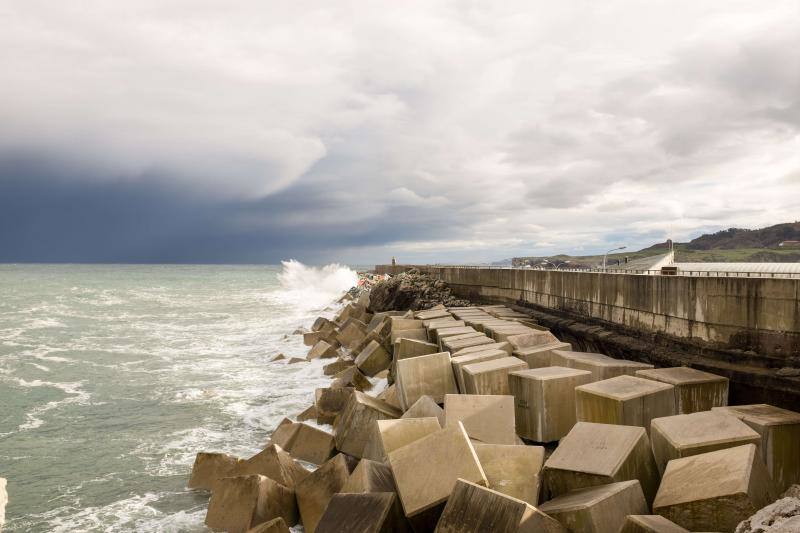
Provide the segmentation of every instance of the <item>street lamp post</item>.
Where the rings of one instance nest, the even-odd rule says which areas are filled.
[[[606,267],[607,255],[611,252],[626,249],[626,246],[622,246],[617,248],[616,248],[606,251],[604,255],[603,264],[603,269],[604,273],[606,271]]]

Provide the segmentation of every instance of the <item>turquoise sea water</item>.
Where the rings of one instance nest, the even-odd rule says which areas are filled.
[[[329,383],[320,370],[321,362],[293,365],[268,360],[278,352],[301,357],[308,351],[293,329],[309,325],[318,315],[332,312],[331,301],[354,282],[355,273],[345,268],[314,269],[295,263],[271,266],[0,265],[0,477],[7,478],[10,499],[4,531],[202,531],[207,497],[184,489],[196,451],[224,451],[246,457],[262,448],[269,434],[284,415],[301,411],[313,401],[313,389]]]

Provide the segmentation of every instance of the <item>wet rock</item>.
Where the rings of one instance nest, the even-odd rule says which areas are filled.
[[[414,269],[413,269],[376,284],[370,294],[370,309],[376,312],[407,309],[420,310],[429,309],[441,304],[450,307],[469,306],[470,302],[456,298],[452,294],[449,286],[440,280],[436,280]]]
[[[784,497],[758,511],[754,515],[740,523],[736,529],[736,533],[795,533],[800,531],[800,499],[793,497]]]
[[[270,362],[273,362],[286,359],[285,355],[283,353],[279,353],[272,358],[271,357]]]

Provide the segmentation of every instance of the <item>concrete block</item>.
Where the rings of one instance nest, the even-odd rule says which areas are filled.
[[[366,375],[371,377],[381,371],[389,368],[392,360],[391,356],[378,342],[373,340],[360,352],[355,361],[356,365],[360,371]]]
[[[487,481],[471,443],[462,425],[458,425],[445,428],[391,452],[388,456],[405,514],[410,517],[419,514],[444,502],[450,495],[458,479],[463,479],[486,486]]]
[[[580,352],[561,350],[553,350],[551,354],[552,366],[561,366],[591,371],[594,375],[595,381],[600,381],[622,375],[635,375],[635,372],[639,370],[651,369],[654,365],[632,361],[616,359],[598,353]]]
[[[222,453],[215,453],[201,452],[196,455],[189,481],[187,487],[191,489],[199,489],[212,490],[214,483],[219,479],[225,477],[229,477],[241,460],[241,459]]]
[[[402,318],[403,317],[391,317],[391,334],[402,330],[417,329],[421,329],[424,327],[422,321],[422,320]]]
[[[349,320],[345,325],[341,327],[339,332],[336,336],[337,341],[343,346],[347,348],[352,349],[365,338],[367,326],[364,323],[357,320]]]
[[[398,360],[396,364],[396,383],[399,401],[402,409],[406,410],[418,400],[422,395],[428,395],[437,403],[443,403],[445,394],[457,393],[457,390],[449,353],[445,352]]]
[[[313,346],[319,341],[324,339],[324,333],[319,331],[313,331],[311,332],[303,333],[303,339],[304,345],[309,346]]]
[[[429,310],[420,311],[415,313],[415,318],[422,320],[431,320],[439,318],[445,318],[452,317],[451,313],[445,309],[431,309]]]
[[[448,318],[442,318],[431,320],[423,320],[423,326],[427,328],[429,331],[429,334],[432,329],[435,330],[441,328],[458,327],[462,327],[465,325],[463,320],[457,320],[451,316],[446,317]]]
[[[459,478],[456,483],[435,529],[435,533],[535,533],[567,533],[557,521],[525,502],[502,493]]]
[[[455,336],[446,338],[442,340],[441,345],[443,351],[447,351],[453,353],[462,349],[476,346],[480,346],[492,344],[496,344],[492,339],[482,334],[476,332],[476,334],[466,334],[472,336]]]
[[[676,414],[688,414],[696,412],[711,410],[713,407],[726,406],[728,402],[728,379],[724,377],[687,367],[674,367],[670,368],[647,369],[637,371],[635,376],[667,383],[673,385],[676,399]]]
[[[510,395],[510,390],[508,384],[508,374],[515,371],[524,370],[528,368],[525,362],[513,357],[504,357],[487,361],[464,365],[462,369],[464,384],[464,393],[469,394]]]
[[[317,533],[411,533],[411,528],[403,515],[396,495],[392,492],[374,492],[370,493],[346,493],[333,495],[316,529]]]
[[[293,458],[319,465],[327,461],[333,454],[335,446],[334,435],[303,423],[295,423],[296,430],[284,448]]]
[[[771,479],[755,445],[746,445],[715,451],[669,461],[653,505],[653,512],[662,516],[691,531],[721,531],[732,532],[740,522],[777,498],[777,489]]]
[[[354,361],[349,359],[342,359],[338,359],[338,360],[323,366],[323,374],[329,376],[333,376],[346,369],[351,367],[355,365]]]
[[[607,533],[618,532],[625,522],[627,516],[634,514],[645,514],[649,511],[639,482],[634,480],[614,483],[575,490],[562,495],[539,506],[539,510],[557,520],[572,533]]]
[[[384,347],[384,350],[387,350],[389,344],[386,339],[374,331],[368,333],[356,344],[351,347],[351,354],[356,356],[362,352],[369,345],[373,342],[375,342],[379,345]]]
[[[484,325],[484,332],[498,342],[508,341],[509,337],[530,333],[537,331],[532,328],[520,325],[498,326],[491,326]]]
[[[471,364],[509,357],[506,351],[495,349],[487,349],[453,357],[451,358],[451,362],[459,391],[464,394],[466,390],[463,377],[463,370],[464,366]]]
[[[294,491],[265,476],[259,475],[246,475],[242,476],[222,478],[216,482],[208,507],[204,524],[215,530],[222,530],[233,533],[243,533],[255,526],[279,517],[292,526],[298,522],[298,514]]]
[[[532,330],[532,331],[518,335],[509,336],[507,340],[514,350],[554,343],[559,341],[550,331]]]
[[[538,446],[488,444],[474,443],[473,445],[488,482],[489,487],[499,492],[526,502],[534,506],[538,505],[540,486],[540,474],[543,466],[545,451],[544,447]]]
[[[314,533],[326,507],[334,494],[339,493],[347,482],[352,470],[351,466],[343,454],[338,454],[317,469],[296,486],[295,490],[300,516],[305,532]]]
[[[423,394],[401,417],[402,419],[434,417],[438,420],[441,427],[444,427],[445,423],[445,414],[443,409],[429,396]]]
[[[325,328],[333,329],[333,325],[331,321],[326,318],[322,317],[318,317],[313,324],[311,328],[312,331],[319,331]]]
[[[395,352],[395,359],[402,359],[440,352],[437,344],[431,343],[419,340],[402,338],[397,345],[397,349]]]
[[[753,404],[726,407],[715,409],[740,419],[758,433],[762,437],[761,448],[762,458],[778,487],[780,491],[785,491],[790,485],[800,483],[800,425],[800,413],[765,404]]]
[[[275,444],[287,451],[287,443],[292,439],[299,428],[298,424],[294,423],[289,418],[283,418],[271,435],[267,445]]]
[[[638,480],[648,502],[652,501],[659,484],[659,476],[646,432],[640,427],[578,422],[568,434],[560,441],[559,445],[545,463],[543,475],[546,486],[551,496],[555,497],[576,489],[622,481]]]
[[[666,466],[670,460],[748,444],[761,445],[761,436],[741,420],[718,411],[707,411],[652,419],[650,436],[652,449],[659,471],[663,473]]]
[[[360,392],[355,391],[350,397],[334,428],[334,436],[337,449],[354,457],[361,458],[375,421],[399,418],[402,412],[383,401]]]
[[[344,408],[350,396],[355,390],[350,387],[343,387],[341,388],[319,388],[315,390],[315,405],[317,413],[317,420],[319,424],[332,424],[337,416]]]
[[[690,533],[689,531],[660,515],[628,515],[620,533]]]
[[[445,418],[445,427],[453,426],[461,422],[471,440],[491,444],[505,444],[510,445],[517,444],[514,415],[514,397],[506,395],[470,395],[448,394],[445,398],[444,406]]]
[[[336,357],[338,353],[337,349],[327,342],[323,340],[320,340],[314,345],[308,353],[306,358],[309,360],[320,358],[329,358]]]
[[[397,395],[397,388],[395,384],[392,384],[379,394],[375,397],[385,402],[396,409],[400,409],[400,404]]]
[[[308,476],[309,472],[295,461],[285,450],[275,445],[269,445],[260,452],[247,460],[239,461],[234,469],[230,472],[230,476],[263,475],[291,489]]]
[[[538,442],[552,442],[560,439],[569,432],[576,423],[575,406],[575,387],[590,383],[593,377],[591,372],[575,369],[554,366],[513,372],[508,375],[510,393],[515,397],[515,410],[516,432],[521,437]]]
[[[316,406],[313,404],[297,415],[297,421],[316,420],[318,416],[317,416]]]
[[[388,465],[365,458],[361,460],[350,475],[347,482],[343,487],[341,492],[346,493],[367,493],[396,492],[396,489],[392,472]]]
[[[451,353],[453,357],[470,354],[471,353],[488,350],[504,350],[510,357],[512,354],[512,349],[509,343],[505,342],[498,343],[494,342],[490,344],[479,345],[466,348],[463,348]]]
[[[433,342],[439,342],[443,339],[451,336],[472,333],[479,333],[474,328],[465,326],[459,327],[445,327],[434,329],[429,329],[428,333],[430,338]]]
[[[362,392],[371,390],[374,387],[364,374],[361,373],[357,367],[353,366],[343,370],[334,376],[334,379],[329,387],[334,388],[351,387],[356,390]]]
[[[392,345],[396,345],[397,341],[404,338],[423,341],[427,342],[429,340],[427,330],[421,327],[417,329],[407,329],[390,332],[390,340]]]
[[[579,386],[575,388],[576,415],[579,421],[640,426],[649,431],[651,419],[660,417],[671,416],[676,413],[674,387],[669,384],[626,375],[621,376]]]
[[[248,530],[247,533],[291,533],[286,523],[282,518],[278,517]]]
[[[517,349],[512,352],[514,356],[526,362],[530,368],[541,368],[551,366],[559,366],[552,363],[552,354],[554,350],[571,350],[571,344],[559,341],[551,343]]]
[[[293,357],[288,360],[287,363],[288,364],[307,363],[309,359],[297,358]]]
[[[390,452],[440,430],[441,426],[437,418],[432,417],[414,418],[378,421],[373,427],[369,438],[364,450],[364,457],[376,461],[385,462]]]

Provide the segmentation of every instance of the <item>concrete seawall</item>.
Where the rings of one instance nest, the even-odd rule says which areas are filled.
[[[430,275],[449,283],[457,295],[479,301],[526,305],[567,313],[574,317],[583,317],[621,326],[641,333],[660,334],[691,342],[703,347],[751,352],[764,367],[800,366],[800,279],[665,276],[515,269],[415,266]],[[409,266],[377,265],[377,273],[398,273]]]

